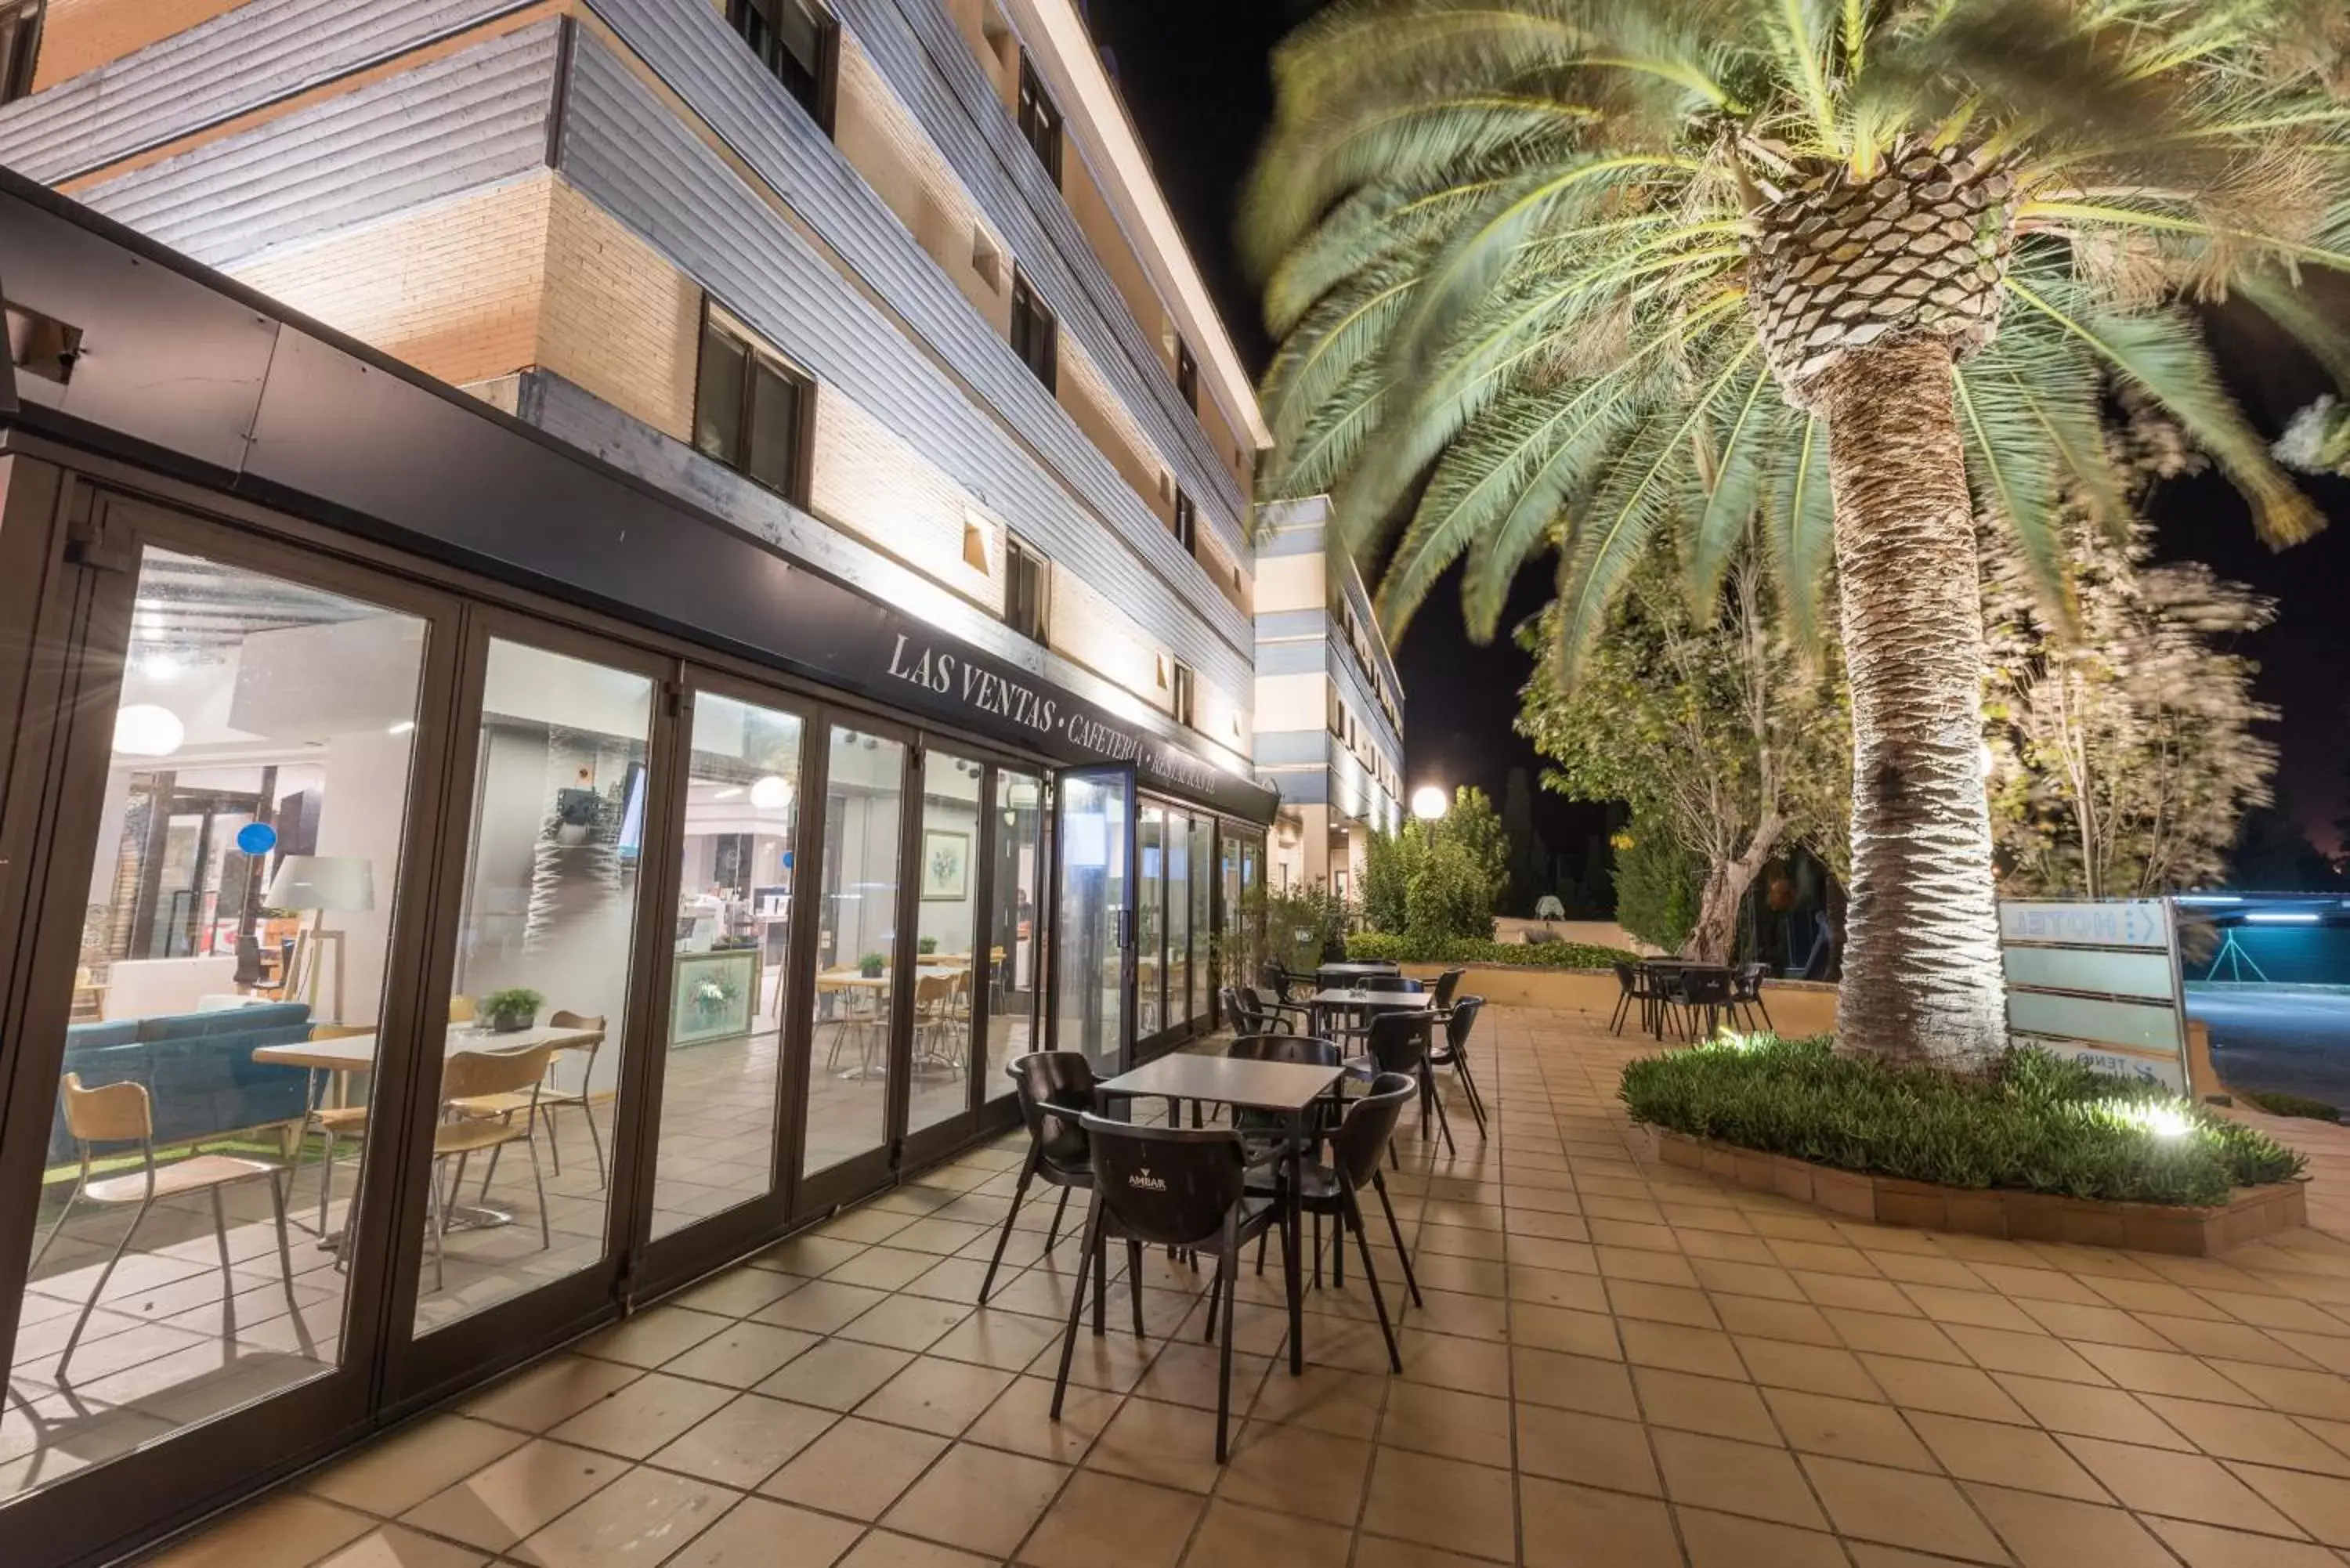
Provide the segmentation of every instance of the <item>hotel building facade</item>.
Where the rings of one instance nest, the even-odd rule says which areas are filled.
[[[12,1568],[106,1563],[1014,1124],[1010,1061],[1050,1046],[1114,1071],[1212,1027],[1253,895],[1286,846],[1283,879],[1347,879],[1352,834],[1397,820],[1400,694],[1351,568],[1322,562],[1319,529],[1289,514],[1253,549],[1250,478],[1266,435],[1251,388],[1071,0],[12,0],[0,22],[0,281],[11,349],[0,402],[0,1532]]]

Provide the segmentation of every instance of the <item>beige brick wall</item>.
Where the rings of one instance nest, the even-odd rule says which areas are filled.
[[[943,0],[944,6],[975,57],[984,67],[1006,108],[1016,111],[1020,47],[996,0]]]
[[[542,171],[271,254],[234,270],[240,281],[458,387],[494,382],[533,366],[550,369],[674,438],[690,439],[701,295],[684,276],[559,178]]]
[[[689,278],[566,182],[555,182],[546,238],[546,292],[541,309],[537,363],[677,440],[691,441],[702,294]]]
[[[999,335],[1009,332],[1012,264],[1002,238],[987,226],[949,166],[888,88],[861,48],[845,36],[840,45],[835,129],[836,145]],[[979,262],[983,247],[993,254],[992,278]]]
[[[466,194],[264,257],[233,270],[241,281],[450,383],[461,385],[492,379],[536,363],[542,284],[553,176],[544,173]]]
[[[231,10],[244,0],[47,0],[33,88],[37,91],[78,75]]]
[[[1056,398],[1061,406],[1162,523],[1172,523],[1172,482],[1167,468],[1122,401],[1111,391],[1100,369],[1074,337],[1065,332],[1059,335]]]
[[[837,389],[827,385],[817,395],[816,448],[812,469],[811,511],[818,517],[871,544],[999,614],[1003,606],[1003,524],[973,507],[967,494],[949,477]],[[964,561],[966,520],[979,524],[984,536],[986,570],[974,569]]]

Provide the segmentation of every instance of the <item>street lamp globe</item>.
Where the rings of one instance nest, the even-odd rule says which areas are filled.
[[[1440,820],[1447,815],[1451,803],[1448,792],[1437,784],[1425,784],[1414,791],[1410,800],[1410,806],[1413,815],[1419,820],[1429,822]]]

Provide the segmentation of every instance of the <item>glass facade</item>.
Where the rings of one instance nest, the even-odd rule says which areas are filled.
[[[785,1003],[791,964],[791,919],[797,856],[805,722],[800,715],[705,691],[695,698],[678,873],[673,958],[666,1026],[651,1234],[660,1236],[773,1191]]]
[[[897,923],[906,745],[898,741],[837,725],[831,728],[819,905],[814,1030],[806,1084],[802,1173],[812,1174],[885,1146],[888,1137],[886,1080],[889,1069],[893,995],[901,977]]]
[[[975,973],[984,973],[985,963],[975,944],[980,871],[978,861],[983,763],[934,750],[924,757],[922,837],[920,849],[909,1131],[927,1129],[963,1111],[969,1099]]]
[[[414,1315],[419,1332],[432,1330],[600,1261],[606,1255],[608,1133],[617,1123],[655,685],[645,676],[500,638],[487,650],[463,900],[443,1029],[436,1044],[440,1115],[432,1133],[422,1277]]]
[[[366,1136],[411,781],[426,622],[367,602],[192,554],[149,547],[138,561],[130,634],[94,838],[72,846],[88,855],[78,961],[47,999],[66,1019],[60,1064],[41,1087],[53,1105],[38,1160],[32,1247],[5,1264],[26,1266],[0,1424],[0,1500],[46,1486],[319,1376],[343,1363],[348,1279],[333,1251],[372,1147]]]

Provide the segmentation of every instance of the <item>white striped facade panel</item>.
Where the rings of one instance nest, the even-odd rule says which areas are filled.
[[[0,161],[34,179],[51,184],[323,82],[529,3],[525,0],[411,0],[390,5],[353,4],[351,0],[252,0],[234,10],[0,109]]]
[[[1024,436],[1195,611],[1237,639],[1246,637],[1244,619],[1172,538],[1168,529],[931,256],[807,115],[756,62],[710,7],[665,0],[592,0],[597,10],[628,46],[674,91],[960,375]],[[583,36],[579,58],[600,56],[599,81],[611,63],[599,46]],[[1024,272],[1035,248],[1007,238]],[[1236,524],[1225,530],[1235,547],[1239,538]],[[1187,473],[1186,491],[1199,494]]]
[[[220,266],[251,259],[277,244],[307,239],[544,167],[556,69],[558,24],[550,20],[89,188],[78,199],[101,213],[206,265]]]
[[[1124,609],[1147,636],[1228,691],[1248,690],[1253,633],[1236,609],[1210,589],[1210,616],[1180,597],[1014,440],[711,151],[693,136],[608,52],[583,35],[575,52],[563,152],[563,170],[580,190],[709,289],[723,306],[820,380],[837,386],[1055,561]],[[1173,545],[1155,524],[1153,537]]]

